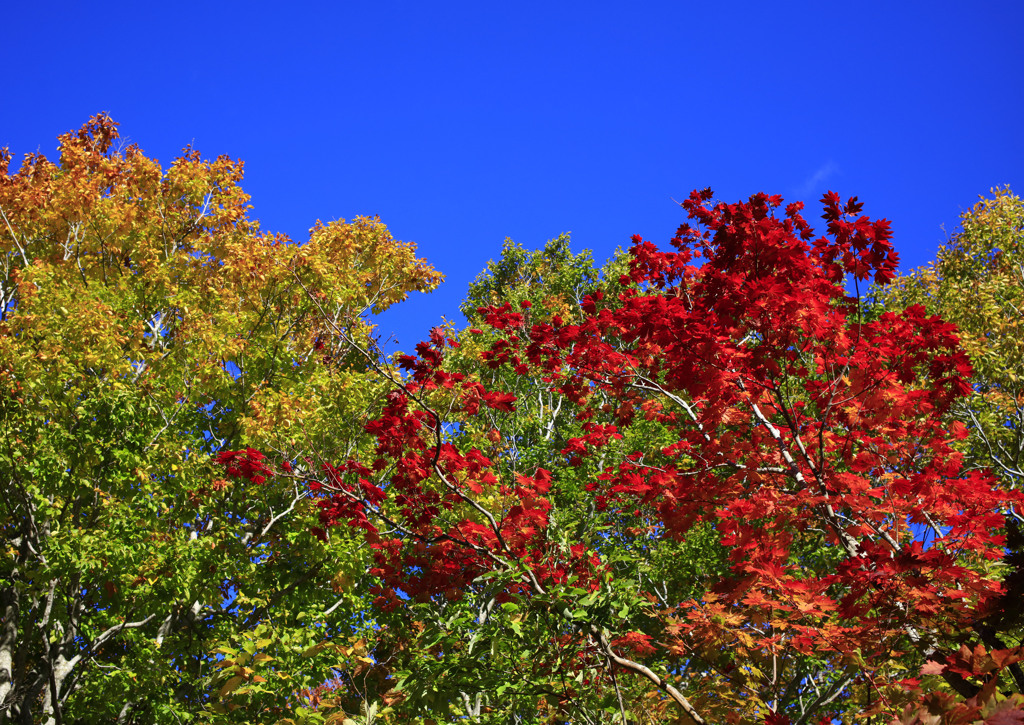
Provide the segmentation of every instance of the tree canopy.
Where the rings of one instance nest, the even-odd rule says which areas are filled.
[[[16,173],[0,160],[0,379],[4,555],[0,572],[0,721],[163,723],[764,723],[798,725],[876,717],[910,723],[1021,723],[1024,680],[1018,611],[1020,472],[1019,343],[1021,203],[1007,189],[976,206],[933,267],[900,278],[888,221],[867,218],[856,198],[822,197],[824,232],[815,233],[799,205],[762,193],[732,204],[696,190],[682,205],[688,219],[663,249],[640,238],[600,268],[562,236],[533,252],[510,241],[470,287],[462,308],[467,324],[437,327],[409,354],[381,352],[369,316],[439,284],[442,276],[374,218],[315,224],[304,244],[259,229],[241,187],[242,163],[186,151],[166,170],[132,146],[120,148],[115,123],[101,116],[61,138],[59,161],[31,154]]]

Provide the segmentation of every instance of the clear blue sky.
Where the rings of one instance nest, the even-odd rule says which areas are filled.
[[[683,219],[673,200],[707,185],[730,202],[761,190],[811,202],[829,188],[864,200],[866,214],[891,219],[905,268],[927,262],[965,209],[992,186],[1010,183],[1024,193],[1024,2],[688,2],[669,2],[508,3],[342,2],[9,3],[4,13],[0,140],[19,157],[30,150],[53,154],[57,136],[103,110],[119,121],[124,135],[166,164],[190,141],[209,157],[225,154],[246,160],[246,186],[263,227],[303,241],[313,221],[378,214],[398,238],[412,241],[448,278],[441,291],[414,299],[382,317],[382,328],[408,349],[445,315],[455,319],[467,285],[509,236],[529,247],[571,230],[576,248],[592,248],[600,262],[636,233],[661,244]]]

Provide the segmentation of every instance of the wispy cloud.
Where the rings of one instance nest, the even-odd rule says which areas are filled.
[[[823,183],[840,171],[837,164],[830,160],[819,168],[801,184],[794,189],[794,197],[805,200],[810,196],[818,192],[823,190]]]

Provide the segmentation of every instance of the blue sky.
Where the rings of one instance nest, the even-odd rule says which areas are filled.
[[[57,136],[103,110],[121,124],[121,133],[166,164],[189,142],[210,157],[225,154],[246,160],[246,188],[263,227],[303,241],[314,221],[378,214],[398,238],[415,241],[423,255],[448,276],[442,290],[399,306],[381,318],[381,328],[408,349],[444,316],[455,319],[468,282],[497,254],[506,235],[533,248],[565,231],[602,261],[635,233],[660,244],[669,238],[683,217],[674,200],[707,185],[730,202],[761,190],[812,202],[828,189],[861,197],[868,215],[891,218],[904,268],[925,263],[978,195],[1007,182],[1024,193],[1024,42],[1024,1],[1001,2],[699,3],[670,3],[302,3],[9,3],[0,50],[7,72],[0,96],[0,141],[19,157],[30,150],[53,154]]]

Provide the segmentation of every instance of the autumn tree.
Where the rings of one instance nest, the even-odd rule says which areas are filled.
[[[303,479],[320,499],[323,538],[359,529],[373,553],[374,608],[380,656],[373,666],[395,684],[384,698],[394,720],[452,722],[817,722],[869,713],[915,719],[922,696],[951,693],[928,703],[969,720],[1018,711],[1010,669],[1021,653],[1007,648],[955,648],[999,599],[1006,513],[1020,495],[999,488],[989,472],[965,465],[966,426],[949,424],[947,414],[971,394],[971,366],[954,326],[916,304],[871,318],[851,290],[893,279],[897,263],[888,223],[863,217],[858,201],[824,196],[825,235],[816,236],[797,205],[761,193],[740,204],[717,203],[703,190],[682,204],[689,217],[664,251],[641,239],[601,274],[554,243],[534,255],[511,245],[470,290],[469,329],[438,328],[413,353],[395,360],[404,377],[367,349],[367,363],[395,382],[364,429],[376,439],[372,454],[330,458],[300,475],[273,465],[259,475]]]
[[[361,540],[341,529],[325,542],[308,532],[317,519],[306,488],[287,478],[258,476],[264,454],[277,466],[302,472],[314,450],[333,459],[359,455],[365,406],[374,398],[376,374],[333,333],[338,329],[365,345],[373,334],[366,316],[435,286],[441,277],[375,219],[316,223],[304,245],[260,230],[241,188],[242,164],[222,156],[210,162],[189,148],[165,170],[134,146],[119,146],[116,125],[99,115],[78,131],[61,136],[58,161],[30,153],[18,171],[9,170],[10,154],[0,155],[0,527],[3,537],[0,583],[0,722],[270,722],[302,710],[303,695],[367,657],[358,633],[364,622],[358,582],[368,559]],[[245,480],[224,473],[220,463],[249,474]]]

